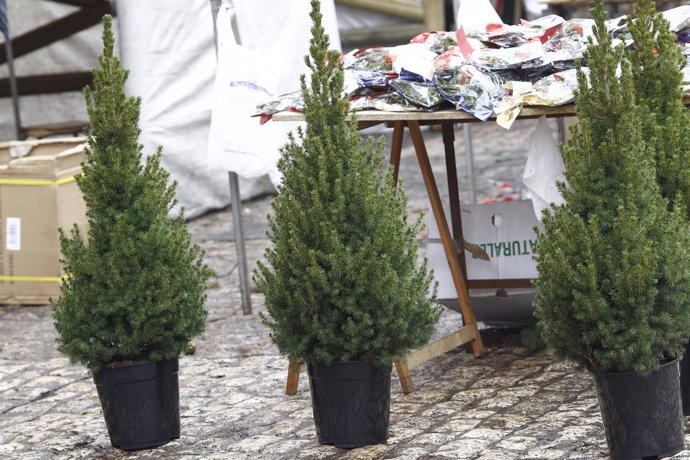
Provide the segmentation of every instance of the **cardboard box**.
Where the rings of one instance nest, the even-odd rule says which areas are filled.
[[[536,242],[536,236],[533,227],[539,225],[530,200],[509,201],[478,205],[462,205],[463,235],[466,241],[482,247],[492,260],[488,261],[480,259],[465,251],[468,279],[534,279],[537,275],[536,265],[533,259],[533,249]],[[536,294],[535,289],[471,289],[469,293],[472,300],[473,309],[478,320],[495,326],[529,325],[534,323],[532,303]],[[433,216],[430,212],[427,217],[430,242],[427,246],[427,256],[431,267],[439,284],[438,295],[441,302],[453,309],[458,309],[457,296]]]
[[[84,157],[83,144],[86,138],[80,137],[0,143],[0,304],[46,304],[50,297],[59,297],[59,283],[64,273],[59,262],[60,257],[58,227],[69,229],[76,222],[85,232],[87,228],[86,208],[80,191],[74,180],[75,175],[79,174]]]

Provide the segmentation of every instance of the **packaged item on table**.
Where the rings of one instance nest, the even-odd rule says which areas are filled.
[[[394,112],[423,111],[423,108],[412,104],[403,96],[393,91],[383,93],[379,93],[363,97],[359,97],[350,101],[350,108],[356,111],[369,110],[376,110]]]
[[[496,121],[498,125],[506,129],[510,128],[522,109],[524,104],[523,100],[524,96],[532,87],[532,83],[516,81],[509,81],[505,83],[506,93],[494,102],[494,111],[496,115]]]
[[[483,43],[504,48],[518,47],[530,42],[544,42],[551,36],[557,32],[565,21],[562,17],[555,15],[550,15],[528,22],[519,25],[507,25],[503,24],[496,27],[490,27],[483,39]]]
[[[377,90],[383,90],[388,88],[388,81],[391,77],[395,77],[395,74],[385,73],[378,71],[370,71],[350,69],[347,73],[348,74],[348,78],[351,77],[358,83],[359,87],[366,88],[371,88]]]
[[[443,102],[438,90],[432,81],[427,80],[418,75],[402,70],[398,78],[392,79],[389,82],[390,86],[396,90],[401,95],[410,102],[424,108],[429,109],[435,108]]]
[[[614,18],[606,21],[606,25],[607,29],[611,35],[615,38],[626,42],[631,40],[631,36],[628,27],[628,17],[624,15],[617,18]]]
[[[415,43],[424,44],[427,49],[437,54],[443,54],[449,49],[458,45],[456,34],[455,32],[439,31],[434,32],[429,32],[418,34],[410,40],[410,43]]]
[[[530,42],[520,46],[511,48],[500,48],[498,49],[486,48],[478,50],[473,56],[473,61],[477,66],[486,68],[492,71],[514,69],[520,68],[524,65],[544,58],[544,52],[540,42]]]
[[[348,54],[344,59],[344,69],[351,69],[369,71],[377,71],[386,73],[393,71],[393,57],[390,55],[389,48],[382,48],[369,48],[356,50]]]
[[[533,84],[527,86],[522,82],[509,82],[505,85],[512,91],[511,95],[496,103],[494,109],[497,115],[497,123],[508,130],[524,105],[543,106],[553,107],[570,103],[575,99],[574,92],[578,86],[576,69],[571,69],[547,76]]]
[[[488,72],[483,72],[475,66],[470,64],[462,65],[464,66],[437,70],[434,76],[434,83],[444,99],[450,102],[457,108],[465,111],[484,121],[490,117],[493,111],[494,100],[504,92],[502,85],[503,81],[497,76]]]
[[[456,46],[450,48],[444,53],[436,57],[433,62],[434,69],[442,69],[454,67],[458,67],[467,63],[467,59],[463,55],[459,48]]]
[[[588,37],[593,36],[593,31],[594,21],[591,19],[572,19],[565,22],[559,31],[544,44],[545,56],[545,60],[550,63],[555,71],[565,70],[575,68],[575,60],[583,58],[583,53],[588,45]]]
[[[577,73],[576,69],[571,69],[550,75],[536,82],[526,93],[523,99],[525,104],[529,105],[550,106],[557,106],[567,104],[574,101],[574,93],[578,86]]]
[[[261,117],[261,125],[270,120],[273,114],[284,111],[296,111],[300,112],[303,111],[304,102],[300,91],[298,91],[282,95],[279,98],[257,106],[257,110],[253,116],[257,116]]]
[[[560,16],[552,14],[528,22],[524,22],[521,26],[526,29],[532,30],[537,36],[540,42],[544,43],[555,34],[559,32],[563,25],[566,21]]]
[[[399,74],[405,71],[418,75],[427,80],[431,80],[434,72],[434,60],[437,56],[437,54],[427,49],[426,45],[419,43],[410,43],[412,44],[401,45],[389,48],[389,53],[392,58],[393,71]]]
[[[671,31],[678,33],[685,30],[690,29],[690,4],[677,7],[662,12],[663,17],[669,22],[669,26]]]

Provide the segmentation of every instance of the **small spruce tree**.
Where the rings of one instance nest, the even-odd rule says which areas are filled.
[[[539,233],[536,259],[539,276],[536,282],[539,292],[535,310],[546,342],[560,355],[597,371],[631,371],[644,374],[656,369],[663,360],[681,356],[690,325],[690,238],[685,207],[679,202],[670,207],[658,188],[655,159],[658,143],[644,118],[648,108],[637,100],[634,72],[621,47],[612,48],[612,40],[606,30],[603,0],[598,0],[594,9],[596,44],[591,43],[584,57],[590,68],[589,76],[578,67],[579,90],[575,99],[579,123],[562,149],[568,186],[559,184],[566,204],[546,210],[543,217],[544,231]]]
[[[643,109],[643,138],[654,141],[657,179],[662,195],[669,200],[670,207],[677,201],[687,208],[690,217],[690,116],[683,103],[681,87],[683,79],[682,69],[688,63],[677,43],[676,34],[670,30],[669,24],[662,14],[656,12],[656,3],[652,0],[637,0],[633,7],[633,18],[628,25],[634,44],[627,54],[631,62],[635,93],[639,104]]]
[[[263,318],[272,331],[272,338],[282,353],[291,358],[300,357],[306,361],[327,364],[337,361],[360,360],[386,366],[403,357],[409,350],[427,343],[441,310],[434,302],[435,291],[430,295],[432,276],[425,263],[417,268],[417,249],[415,238],[422,221],[408,226],[406,210],[407,199],[403,190],[395,187],[391,174],[387,174],[382,142],[369,141],[363,149],[355,118],[343,93],[344,75],[337,51],[328,51],[329,40],[322,26],[318,0],[311,0],[312,37],[306,63],[311,72],[311,87],[307,90],[306,77],[301,76],[306,131],[298,130],[297,139],[291,136],[283,151],[278,165],[284,179],[272,204],[274,216],[269,218],[269,235],[274,245],[265,252],[267,264],[259,263],[254,275],[256,286],[265,296],[268,315]]]
[[[67,276],[61,287],[61,297],[53,303],[53,314],[59,337],[59,349],[73,361],[83,363],[95,372],[103,365],[116,361],[161,360],[175,358],[188,347],[191,339],[203,331],[205,320],[205,283],[209,271],[202,261],[202,249],[192,243],[182,215],[171,219],[168,215],[175,203],[175,185],[168,183],[169,175],[160,165],[161,147],[142,164],[142,146],[138,144],[140,99],[126,96],[124,89],[127,73],[113,53],[112,18],[107,14],[103,19],[103,53],[99,58],[100,68],[93,70],[95,92],[87,86],[84,91],[90,122],[83,173],[76,180],[86,202],[89,227],[87,241],[75,224],[69,235],[60,229],[62,260]]]

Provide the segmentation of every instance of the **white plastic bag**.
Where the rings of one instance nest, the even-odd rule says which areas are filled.
[[[556,185],[557,181],[565,182],[564,171],[564,164],[558,144],[555,140],[544,116],[542,116],[531,136],[527,160],[523,177],[523,182],[530,192],[536,216],[541,222],[542,211],[549,207],[551,203],[558,204],[563,204],[564,200]]]
[[[273,185],[281,182],[277,166],[281,147],[287,142],[287,133],[295,129],[299,123],[277,122],[272,121],[260,126],[258,117],[252,117],[257,111],[256,106],[276,99],[281,95],[299,90],[299,76],[308,71],[303,58],[308,52],[311,23],[308,0],[223,0],[217,17],[218,65],[214,90],[214,102],[208,151],[208,161],[211,168],[235,172],[247,179],[269,174]],[[322,0],[321,5],[324,27],[329,35],[331,48],[340,48],[340,43],[333,0]]]
[[[233,9],[223,5],[217,17],[218,49],[218,64],[214,89],[214,106],[212,116],[208,150],[209,167],[236,172],[246,178],[258,177],[273,171],[278,160],[280,147],[285,143],[285,132],[282,126],[272,123],[261,126],[258,119],[250,116],[256,112],[256,106],[276,98],[280,72],[272,58],[274,49],[252,49],[235,43],[232,27]]]
[[[456,20],[457,28],[463,27],[465,33],[469,34],[486,32],[486,26],[489,24],[503,24],[502,20],[488,0],[462,0],[457,11]]]

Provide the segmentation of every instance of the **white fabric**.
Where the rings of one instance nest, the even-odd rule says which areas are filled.
[[[469,34],[477,32],[485,32],[487,24],[501,24],[502,20],[495,10],[489,0],[461,0],[456,15],[456,23],[458,27],[462,26],[465,33]]]
[[[270,122],[262,126],[257,118],[250,117],[256,112],[256,105],[274,99],[279,95],[299,90],[299,75],[308,72],[303,58],[308,52],[311,22],[309,0],[293,0],[289,2],[281,0],[223,0],[216,23],[218,38],[218,67],[214,89],[214,103],[208,150],[208,163],[213,168],[237,172],[240,176],[250,178],[268,174],[275,185],[280,181],[276,165],[280,155],[280,148],[287,142],[287,133],[296,127],[294,123]],[[333,0],[322,2],[323,25],[330,37],[331,48],[341,49]]]
[[[222,170],[209,170],[206,160],[206,152],[212,101],[212,86],[215,69],[213,26],[210,2],[206,0],[117,0],[118,21],[122,63],[130,72],[126,88],[128,93],[142,98],[140,122],[141,133],[140,140],[146,154],[154,153],[158,145],[163,145],[162,165],[178,183],[177,199],[186,210],[186,217],[198,215],[210,209],[223,207],[229,203],[229,194],[227,172]]]
[[[536,216],[541,221],[543,210],[549,207],[552,202],[557,205],[565,203],[562,195],[556,184],[558,182],[566,182],[564,174],[564,165],[559,146],[553,136],[545,117],[542,116],[531,136],[528,151],[528,155],[523,176],[523,183],[529,189]]]

